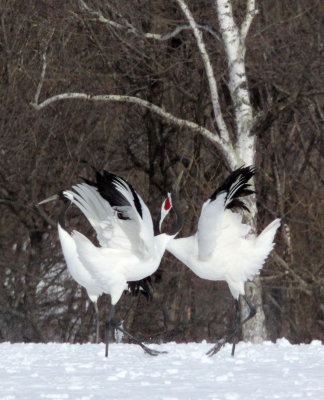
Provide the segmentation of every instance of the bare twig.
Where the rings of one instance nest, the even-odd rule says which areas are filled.
[[[216,81],[213,69],[210,61],[209,56],[204,43],[201,32],[197,24],[186,3],[182,0],[177,0],[178,3],[186,17],[191,27],[195,37],[205,68],[210,90],[212,101],[214,114],[221,137],[224,142],[230,143],[229,133],[224,120],[222,114],[219,101],[218,93]]]
[[[312,294],[311,290],[309,290],[307,282],[298,275],[288,264],[276,251],[271,252],[271,256],[275,262],[276,262],[289,273],[297,280],[300,284],[301,289],[309,296],[313,295]]]
[[[171,31],[166,33],[160,34],[148,32],[146,33],[142,32],[135,28],[132,24],[128,22],[124,25],[107,18],[102,14],[100,10],[94,10],[87,5],[84,0],[79,0],[80,7],[86,11],[91,15],[95,16],[99,22],[101,22],[120,30],[150,39],[161,41],[165,41],[170,39],[178,35],[181,31],[186,30],[191,28],[190,24],[183,24],[179,25]],[[220,41],[221,41],[220,37],[214,28],[208,24],[202,23],[197,23],[198,27],[203,30],[209,33],[215,38]],[[120,18],[123,17],[119,15]]]
[[[54,27],[51,31],[50,35],[45,45],[42,56],[43,62],[41,76],[36,90],[35,97],[35,104],[38,104],[40,94],[43,84],[45,77],[47,65],[47,61],[46,56],[49,43],[54,33]]]

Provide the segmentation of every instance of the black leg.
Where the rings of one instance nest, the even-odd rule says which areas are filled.
[[[240,305],[239,301],[236,299],[235,298],[236,315],[235,319],[235,323],[233,335],[233,342],[231,355],[234,356],[236,343],[237,337],[237,333],[240,327],[241,312]]]
[[[237,332],[240,326],[240,310],[239,301],[235,299],[236,314],[234,330],[230,333],[226,335],[217,342],[206,354],[210,356],[212,356],[218,352],[226,343],[230,339],[234,338],[234,340],[232,350],[232,355],[234,355],[235,349],[235,344]]]
[[[166,351],[158,351],[150,348],[146,346],[138,339],[133,336],[125,330],[119,325],[118,325],[114,319],[115,307],[113,306],[112,305],[107,319],[106,326],[105,338],[106,340],[106,347],[105,356],[108,357],[108,353],[109,339],[110,333],[113,329],[117,329],[118,330],[127,336],[136,344],[137,344],[142,347],[142,348],[146,353],[151,355],[152,356],[157,356],[158,354],[167,353]]]
[[[159,354],[165,354],[168,352],[164,351],[159,351],[152,349],[151,349],[143,344],[140,340],[136,338],[126,331],[120,326],[115,326],[115,330],[116,329],[120,331],[131,339],[134,343],[139,345],[146,353],[152,356],[156,356]]]
[[[99,339],[99,312],[97,304],[97,302],[92,303],[94,304],[95,311],[96,315],[96,342],[98,345]]]
[[[109,337],[110,335],[111,325],[114,315],[115,311],[115,307],[116,306],[112,305],[111,306],[107,319],[105,327],[105,345],[106,343],[105,352],[105,357],[108,357]]]
[[[256,313],[256,309],[255,308],[251,303],[246,296],[246,295],[243,296],[249,307],[250,311],[250,312],[247,318],[245,318],[241,323],[241,312],[239,302],[238,300],[235,300],[236,312],[236,314],[234,330],[230,333],[226,335],[217,342],[206,354],[210,356],[212,356],[218,352],[226,343],[228,341],[232,339],[233,337],[233,343],[231,355],[234,356],[236,343],[237,333],[243,324],[247,322],[249,319],[253,318]]]

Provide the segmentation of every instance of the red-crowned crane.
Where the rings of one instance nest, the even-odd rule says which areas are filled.
[[[240,198],[254,193],[250,188],[249,181],[255,173],[254,167],[241,167],[231,173],[225,181],[216,190],[208,200],[203,204],[198,224],[197,232],[190,237],[175,239],[167,243],[167,250],[192,270],[199,278],[215,281],[223,280],[227,282],[231,293],[235,300],[236,312],[235,329],[218,341],[207,353],[211,356],[218,352],[228,339],[233,339],[232,355],[234,355],[236,337],[239,327],[245,323],[255,315],[256,310],[247,297],[244,286],[245,282],[259,272],[274,245],[273,239],[280,224],[280,219],[275,219],[257,236],[250,233],[251,229],[249,225],[242,223],[242,215],[235,210],[250,211]],[[250,311],[248,316],[241,322],[239,299],[240,294],[245,299]]]
[[[109,336],[110,329],[114,328],[121,331],[142,347],[145,352],[151,355],[157,355],[161,352],[149,348],[127,332],[114,321],[115,306],[129,283],[132,291],[136,293],[140,287],[149,295],[149,278],[158,268],[168,242],[174,238],[182,228],[182,216],[178,202],[177,187],[169,193],[164,203],[160,218],[159,226],[172,207],[177,215],[177,220],[170,233],[154,235],[152,218],[149,210],[140,196],[127,181],[104,170],[103,174],[96,172],[96,182],[88,180],[62,192],[63,196],[69,201],[59,219],[58,230],[64,256],[69,270],[76,281],[86,288],[90,299],[95,303],[99,295],[103,293],[111,294],[111,305],[106,324],[105,336],[106,346],[105,355],[108,356]],[[65,213],[71,202],[77,206],[94,228],[100,247],[94,245],[86,236],[74,229],[70,234],[66,228],[64,222]]]

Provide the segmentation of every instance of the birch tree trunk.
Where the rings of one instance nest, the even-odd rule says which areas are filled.
[[[46,49],[43,55],[43,67],[34,100],[32,104],[35,109],[40,110],[56,102],[77,99],[98,102],[122,102],[137,105],[148,109],[171,124],[180,127],[185,127],[190,131],[200,134],[212,142],[219,150],[227,164],[232,170],[242,165],[253,165],[255,161],[256,137],[251,132],[254,123],[253,110],[250,102],[247,78],[245,69],[246,39],[249,29],[254,17],[257,13],[255,0],[247,0],[246,12],[245,17],[240,27],[236,24],[233,14],[231,0],[214,0],[214,5],[217,10],[219,29],[227,60],[228,72],[228,85],[234,110],[235,124],[235,138],[232,140],[222,114],[219,98],[216,78],[210,58],[204,42],[202,29],[206,29],[206,25],[198,24],[184,0],[176,0],[189,24],[179,26],[170,33],[165,35],[150,33],[141,34],[148,40],[156,40],[160,41],[175,35],[183,29],[191,29],[195,39],[204,67],[209,86],[210,95],[213,111],[213,115],[217,128],[217,132],[210,130],[191,121],[182,119],[165,110],[161,107],[139,97],[113,94],[93,95],[86,93],[79,93],[71,92],[55,94],[39,103],[39,99],[46,72]],[[265,318],[262,306],[262,289],[259,277],[252,282],[248,283],[246,289],[247,294],[251,299],[257,310],[256,316],[243,326],[243,339],[258,343],[268,338],[265,326]],[[123,25],[104,17],[100,11],[91,9],[85,0],[79,0],[80,8],[101,23],[109,25],[111,29],[125,30],[137,36],[141,33],[128,22]],[[251,226],[256,230],[256,217],[257,211],[255,197],[249,200]],[[247,306],[242,300],[243,319],[247,312]],[[220,45],[217,37],[217,45]],[[211,33],[216,37],[215,32]]]
[[[245,18],[240,29],[235,22],[232,10],[232,5],[230,0],[215,0],[220,28],[227,58],[229,78],[229,87],[234,108],[237,140],[234,146],[236,151],[238,165],[240,161],[246,165],[253,165],[255,161],[256,145],[256,137],[251,132],[254,123],[253,112],[249,96],[248,85],[245,67],[245,60],[246,48],[245,43],[249,28],[253,19],[257,12],[255,4],[255,0],[248,0]],[[246,284],[246,293],[256,307],[257,312],[255,317],[249,320],[243,327],[243,339],[257,343],[267,339],[267,335],[265,323],[265,317],[262,305],[262,287],[259,277],[255,277],[253,281]],[[255,196],[248,202],[251,213],[249,217],[251,226],[256,232],[256,216],[257,212]],[[248,314],[248,308],[244,300],[241,298],[241,306],[243,311],[242,319]]]

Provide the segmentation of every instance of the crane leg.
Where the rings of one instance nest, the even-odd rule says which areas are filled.
[[[105,327],[105,357],[109,357],[108,356],[109,340],[110,332],[112,325],[113,319],[115,312],[115,307],[116,306],[112,305],[111,306],[107,319]]]
[[[116,329],[123,333],[125,335],[136,344],[140,346],[146,353],[152,356],[156,356],[160,354],[165,354],[168,352],[164,351],[159,351],[152,349],[151,349],[143,344],[141,341],[129,333],[123,328],[119,325],[118,325],[114,327]]]
[[[96,315],[96,342],[98,345],[99,339],[99,312],[97,302],[92,303],[94,304],[95,311]]]
[[[256,309],[249,300],[246,295],[242,295],[249,307],[250,312],[248,316],[241,322],[241,311],[239,301],[235,300],[236,313],[234,330],[230,333],[226,335],[217,342],[206,354],[212,356],[218,352],[226,343],[229,339],[230,341],[233,337],[233,342],[231,354],[234,357],[237,335],[237,334],[242,325],[252,318],[253,318],[256,313]]]
[[[115,306],[112,305],[106,322],[105,338],[106,344],[105,356],[108,357],[108,353],[109,341],[110,332],[112,329],[116,329],[123,333],[125,335],[136,344],[140,346],[146,353],[152,356],[157,356],[158,354],[167,353],[166,351],[159,351],[152,349],[151,349],[143,344],[140,340],[133,336],[129,333],[123,328],[114,320]]]
[[[239,301],[235,299],[236,315],[235,320],[235,324],[233,334],[232,333],[233,339],[232,350],[231,355],[234,356],[236,343],[237,337],[237,333],[239,330],[241,324],[240,319],[241,321],[241,310]]]

